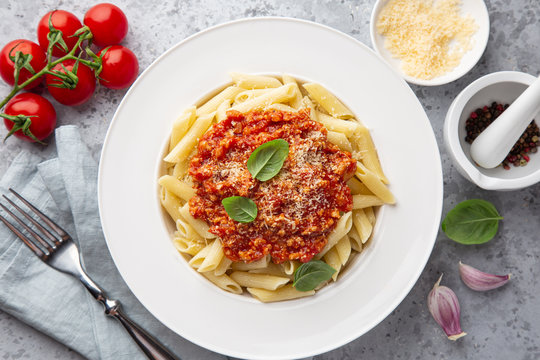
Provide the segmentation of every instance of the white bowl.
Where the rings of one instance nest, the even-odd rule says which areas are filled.
[[[183,41],[162,55],[137,79],[120,104],[109,128],[102,152],[98,182],[98,193],[101,220],[108,247],[121,275],[140,302],[158,319],[176,333],[201,346],[234,357],[254,359],[282,359],[307,357],[334,349],[366,333],[395,309],[417,281],[429,257],[438,232],[442,205],[442,171],[437,143],[428,119],[420,103],[406,83],[370,49],[353,38],[330,28],[310,22],[285,18],[254,18],[240,20],[210,28]],[[172,123],[182,110],[195,103],[208,92],[228,82],[230,70],[257,73],[288,73],[298,78],[320,82],[342,100],[370,129],[382,164],[397,202],[395,206],[384,206],[379,213],[371,242],[337,281],[320,290],[315,296],[286,302],[263,304],[249,297],[226,293],[209,282],[190,267],[174,248],[169,231],[164,224],[158,197],[157,181],[164,143],[169,138]]]
[[[465,128],[465,123],[470,113],[480,107],[490,104],[494,101],[501,103],[511,104],[529,85],[537,79],[533,76],[525,73],[508,71],[491,73],[475,81],[465,88],[454,100],[447,113],[444,126],[444,139],[447,151],[452,159],[457,169],[463,176],[483,189],[492,190],[515,190],[532,185],[540,181],[540,153],[530,155],[530,162],[525,167],[513,167],[509,170],[504,170],[501,166],[491,169],[485,169],[475,164],[470,155],[470,145],[465,140],[466,133]],[[540,121],[540,112],[535,116],[536,122]]]
[[[408,82],[414,84],[428,86],[435,86],[445,84],[453,81],[461,77],[474,67],[481,57],[486,47],[489,35],[490,23],[488,11],[483,0],[467,0],[462,2],[462,14],[471,14],[478,26],[478,30],[473,36],[473,48],[464,55],[459,65],[451,71],[441,76],[429,80],[419,79],[405,74],[401,68],[401,60],[396,58],[385,48],[384,43],[385,37],[378,33],[376,27],[377,19],[381,10],[390,0],[378,0],[373,9],[370,22],[370,33],[372,45],[376,52],[396,71]]]

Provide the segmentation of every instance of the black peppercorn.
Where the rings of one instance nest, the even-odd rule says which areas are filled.
[[[507,156],[501,164],[505,170],[510,170],[509,164],[513,164],[515,167],[520,166],[525,166],[529,161],[528,153],[537,153],[540,142],[540,130],[533,119],[520,138],[512,148]],[[485,130],[501,113],[509,107],[509,104],[501,104],[493,101],[490,106],[486,106],[475,109],[469,116],[465,125],[466,134],[465,141],[471,144],[481,132]]]

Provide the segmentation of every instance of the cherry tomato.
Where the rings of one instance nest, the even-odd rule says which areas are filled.
[[[99,52],[98,56],[103,55],[102,60],[102,71],[99,75],[99,82],[104,86],[111,89],[123,89],[129,87],[135,80],[137,78],[139,67],[137,58],[133,52],[127,48],[120,45],[114,45]]]
[[[128,22],[127,18],[120,8],[110,3],[102,3],[94,6],[87,11],[83,21],[85,25],[89,27],[93,35],[93,42],[97,45],[103,47],[120,43],[124,38],[128,31]]]
[[[13,116],[22,115],[30,116],[31,124],[28,129],[31,134],[40,141],[49,136],[54,130],[56,123],[56,112],[53,106],[48,100],[41,96],[33,93],[21,93],[12,98],[7,104],[4,110],[5,114]],[[13,135],[24,140],[32,142],[36,142],[28,132],[24,133],[22,129],[18,129]],[[15,125],[19,126],[23,124],[16,124],[10,120],[4,119],[5,126],[10,132]]]
[[[72,37],[72,35],[83,26],[77,17],[71,13],[63,10],[54,10],[43,16],[38,25],[37,31],[37,35],[40,46],[46,52],[49,44],[47,37],[49,30],[49,19],[52,15],[52,24],[54,28],[62,31],[62,36],[68,48],[68,51],[74,47],[78,39],[76,36]],[[57,45],[56,44],[53,48],[52,55],[56,57],[61,57],[68,53]]]
[[[76,75],[78,79],[76,87],[72,89],[66,88],[61,88],[54,86],[62,84],[62,80],[55,75],[47,74],[46,77],[46,82],[49,93],[59,102],[65,105],[74,106],[82,104],[89,100],[94,92],[96,85],[95,77],[92,69],[81,63],[79,63]],[[62,62],[51,69],[52,72],[58,71],[64,74],[66,73],[61,65],[63,65],[68,71],[72,71],[76,60],[69,59]]]
[[[14,85],[15,81],[14,76],[14,72],[15,68],[14,63],[10,58],[9,55],[15,56],[18,50],[25,54],[30,54],[32,57],[30,64],[36,73],[46,66],[47,62],[46,55],[39,45],[29,40],[20,39],[9,42],[0,52],[0,75],[4,81],[10,85]],[[20,71],[18,84],[21,84],[34,75],[31,72],[24,68]],[[39,85],[42,79],[40,78],[35,80],[25,87],[25,89],[30,89]]]

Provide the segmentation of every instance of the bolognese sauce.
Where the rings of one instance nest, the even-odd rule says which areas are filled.
[[[346,182],[354,173],[357,164],[349,152],[344,151],[327,141],[327,131],[323,125],[310,119],[308,108],[295,112],[288,112],[277,110],[253,111],[245,114],[235,111],[228,111],[226,119],[216,124],[200,138],[197,154],[191,160],[189,171],[197,194],[189,202],[190,213],[196,218],[206,221],[210,226],[210,232],[221,238],[224,254],[233,261],[253,262],[269,254],[275,263],[281,263],[287,260],[296,260],[307,262],[323,249],[329,235],[335,227],[342,213],[352,210],[352,194]],[[253,178],[247,168],[247,161],[252,152],[260,145],[275,139],[285,139],[289,144],[289,153],[279,173],[270,180],[262,182]],[[225,197],[244,196],[254,201],[258,209],[257,217],[250,223],[236,222],[228,216],[221,202]]]

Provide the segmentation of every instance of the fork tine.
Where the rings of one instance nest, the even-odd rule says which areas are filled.
[[[39,257],[44,261],[49,257],[50,253],[46,253],[40,248],[32,241],[23,234],[14,226],[6,219],[0,214],[0,220],[18,237]],[[8,214],[16,218],[18,218],[4,206],[1,203],[0,206],[6,210]]]
[[[17,205],[7,197],[4,195],[2,195],[15,209],[35,226],[45,235],[46,235],[48,239],[52,241],[54,245],[52,246],[44,239],[38,234],[25,224],[23,222],[19,222],[28,232],[35,237],[37,241],[49,251],[52,252],[56,249],[56,246],[61,244],[55,236],[47,229],[40,224],[26,212]]]
[[[0,206],[29,233],[33,236],[36,241],[44,247],[49,253],[49,254],[55,251],[56,247],[53,247],[46,241],[37,233],[22,221],[22,220],[0,202]],[[27,214],[21,209],[6,198],[18,211],[28,219],[29,215]]]
[[[60,243],[66,240],[70,239],[69,234],[58,225],[24,198],[13,189],[9,187],[9,191],[12,193],[21,201],[28,207],[39,217],[53,230],[61,237]]]

